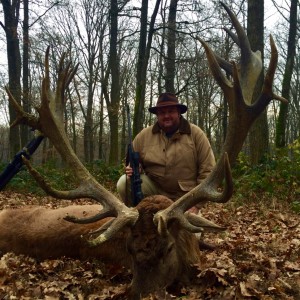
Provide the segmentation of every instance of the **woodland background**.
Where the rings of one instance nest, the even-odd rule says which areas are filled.
[[[203,128],[211,142],[216,156],[220,153],[227,126],[227,104],[209,71],[204,52],[196,38],[198,36],[207,41],[214,51],[229,60],[239,57],[239,51],[223,28],[231,28],[228,17],[217,1],[183,0],[87,0],[57,1],[1,0],[0,15],[0,87],[7,86],[27,112],[35,112],[34,107],[39,104],[41,83],[44,70],[44,57],[47,46],[51,45],[52,82],[54,86],[60,56],[64,52],[73,65],[79,64],[77,75],[66,92],[65,127],[75,151],[99,182],[115,193],[116,180],[124,172],[123,161],[128,142],[127,134],[126,104],[131,106],[133,133],[154,122],[154,118],[146,109],[155,103],[159,94],[164,91],[172,91],[178,94],[180,101],[190,106],[185,118]],[[201,209],[204,216],[228,229],[225,233],[204,236],[217,248],[213,251],[203,251],[203,260],[199,266],[199,273],[194,283],[173,294],[164,291],[159,295],[150,295],[149,299],[300,299],[300,271],[300,111],[299,0],[225,1],[247,30],[253,51],[260,50],[264,58],[264,66],[268,65],[270,53],[269,38],[270,32],[278,47],[279,59],[273,91],[289,100],[288,106],[272,101],[267,110],[253,127],[233,170],[234,192],[232,200],[226,204],[208,204]],[[131,278],[127,270],[106,266],[92,259],[83,262],[66,258],[55,260],[36,261],[28,257],[7,253],[0,257],[0,299],[120,299]],[[71,201],[57,200],[46,196],[23,168],[0,194],[0,209],[31,205],[41,205],[52,208],[69,205]],[[17,152],[33,138],[33,132],[24,127],[8,128],[16,115],[9,105],[5,91],[0,89],[0,170],[4,169]],[[32,159],[37,169],[52,182],[56,189],[70,189],[74,183],[73,175],[63,163],[51,144],[46,138]],[[86,205],[87,199],[76,201]]]
[[[65,127],[75,150],[83,161],[89,163],[99,160],[113,166],[122,163],[128,142],[127,135],[126,104],[131,105],[134,135],[144,127],[154,122],[154,118],[146,109],[155,104],[159,94],[164,91],[176,92],[181,102],[190,106],[185,118],[203,128],[210,140],[216,155],[220,152],[227,125],[227,104],[209,71],[204,52],[196,37],[201,37],[221,56],[229,60],[238,58],[239,52],[223,27],[232,28],[228,18],[218,1],[145,0],[141,1],[122,0],[100,1],[93,0],[55,1],[3,0],[0,14],[0,37],[1,61],[0,86],[8,85],[13,94],[27,112],[34,112],[34,107],[39,103],[44,54],[47,46],[51,45],[51,61],[54,83],[60,55],[65,52],[69,61],[79,65],[76,77],[67,92],[67,101],[65,107]],[[253,127],[244,151],[249,155],[251,164],[256,165],[277,149],[293,143],[300,136],[299,73],[299,0],[248,1],[224,1],[237,15],[240,21],[246,27],[253,51],[261,51],[266,67],[270,53],[269,34],[274,37],[279,53],[279,60],[274,87],[274,91],[290,100],[288,105],[271,102],[267,111]],[[0,93],[1,137],[0,160],[7,163],[32,137],[32,132],[24,127],[7,128],[15,117],[15,113],[8,103],[6,94],[3,88]],[[45,140],[41,154],[34,155],[39,164],[57,158],[54,150],[49,142]]]

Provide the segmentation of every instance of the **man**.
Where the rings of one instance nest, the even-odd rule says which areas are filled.
[[[134,151],[139,152],[141,167],[144,174],[141,174],[142,184],[142,191],[145,197],[151,195],[159,194],[167,196],[174,201],[199,184],[211,171],[215,164],[215,158],[209,142],[203,131],[195,125],[190,123],[182,116],[187,110],[187,106],[179,103],[175,94],[166,92],[161,94],[158,99],[156,106],[148,108],[150,113],[156,114],[158,120],[155,124],[144,129],[136,136],[133,142]],[[117,184],[117,189],[123,201],[130,196],[129,187],[126,179],[132,175],[132,168],[128,165],[125,170],[126,174],[121,177]],[[190,211],[197,213],[198,209],[194,208]]]

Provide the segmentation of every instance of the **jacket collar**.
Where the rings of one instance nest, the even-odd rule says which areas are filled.
[[[184,134],[191,134],[191,128],[190,124],[185,118],[181,116],[180,122],[178,130],[179,133]],[[152,133],[154,134],[159,133],[161,132],[161,128],[159,126],[158,122],[156,122],[153,127],[152,129]]]

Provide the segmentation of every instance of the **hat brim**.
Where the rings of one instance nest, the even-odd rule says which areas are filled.
[[[161,105],[148,108],[148,111],[151,113],[155,114],[157,113],[157,109],[164,107],[168,107],[175,106],[179,108],[180,109],[180,113],[183,114],[187,111],[187,106],[183,104],[171,104],[167,103],[164,105],[165,104],[161,104]]]

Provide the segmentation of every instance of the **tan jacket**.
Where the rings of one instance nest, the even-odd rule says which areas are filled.
[[[161,193],[174,200],[181,196],[193,188],[203,180],[211,171],[215,164],[215,158],[209,142],[205,134],[200,128],[181,117],[180,127],[177,131],[171,138],[167,138],[162,130],[159,128],[158,123],[142,130],[134,139],[133,143],[134,151],[140,152],[141,163],[145,172],[157,185]]]

